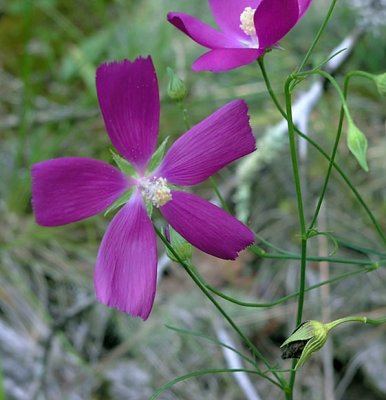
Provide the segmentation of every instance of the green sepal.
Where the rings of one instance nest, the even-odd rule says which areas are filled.
[[[364,171],[368,172],[367,155],[368,143],[366,137],[352,121],[348,121],[348,128],[347,143],[348,147],[351,152],[355,157]]]
[[[186,262],[190,262],[192,258],[193,253],[193,249],[192,245],[183,238],[180,234],[170,227],[169,231],[170,233],[170,243],[174,250],[182,261]],[[169,258],[173,261],[178,263],[179,261],[170,250],[166,247],[166,253]]]
[[[136,171],[134,167],[125,159],[118,154],[112,149],[110,149],[113,159],[115,163],[122,172],[127,175],[134,176],[136,175]]]
[[[136,189],[132,188],[127,191],[121,196],[105,211],[104,216],[106,216],[111,212],[118,208],[124,204],[127,203],[130,198],[134,192],[134,190]]]
[[[150,201],[146,201],[145,199],[145,205],[147,213],[149,217],[150,218],[151,218],[153,210],[153,205]]]
[[[154,153],[149,163],[148,167],[148,171],[150,172],[154,170],[158,167],[161,162],[163,158],[165,153],[166,147],[169,137],[165,137],[167,138],[162,142],[158,148]]]

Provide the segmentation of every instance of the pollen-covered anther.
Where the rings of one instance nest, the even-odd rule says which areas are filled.
[[[240,20],[241,24],[240,25],[241,30],[247,35],[252,36],[256,36],[256,31],[254,21],[254,16],[256,9],[252,9],[251,7],[246,7],[240,16]]]
[[[150,201],[153,205],[158,208],[164,205],[172,199],[172,195],[170,190],[167,184],[167,180],[161,177],[157,178],[156,176],[151,178],[146,178],[141,181],[140,186],[142,194],[146,200]]]

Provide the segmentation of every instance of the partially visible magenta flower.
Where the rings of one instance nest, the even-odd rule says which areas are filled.
[[[263,54],[266,50],[275,46],[296,24],[302,17],[308,8],[312,0],[208,0],[213,15],[221,31],[216,30],[188,14],[173,12],[168,13],[167,20],[199,44],[211,50],[198,58],[193,64],[192,68],[196,71],[207,70],[215,72],[229,70],[251,63]]]
[[[155,233],[146,208],[146,203],[158,207],[163,216],[174,229],[189,242],[206,253],[224,259],[235,259],[240,251],[254,242],[254,235],[247,227],[225,211],[193,194],[176,190],[175,185],[194,185],[203,181],[231,162],[255,150],[255,140],[250,129],[246,103],[240,100],[232,101],[189,130],[172,145],[155,171],[149,171],[149,164],[155,149],[158,135],[160,106],[157,79],[151,57],[100,65],[97,71],[96,82],[98,98],[107,131],[113,145],[134,168],[132,177],[104,162],[88,158],[68,157],[49,160],[34,164],[32,168],[32,203],[37,222],[44,226],[55,226],[71,223],[99,213],[118,200],[125,204],[113,218],[104,236],[98,253],[94,280],[97,297],[102,303],[146,320],[153,305],[156,287],[157,254]]]

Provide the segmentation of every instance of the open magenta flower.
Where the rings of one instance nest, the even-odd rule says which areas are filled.
[[[208,0],[213,15],[221,31],[216,30],[188,14],[173,12],[168,13],[168,21],[201,45],[211,50],[195,60],[192,68],[196,71],[206,70],[213,71],[221,71],[230,70],[253,62],[268,49],[273,47],[293,28],[309,7],[311,0]]]
[[[49,160],[34,164],[32,168],[32,203],[37,222],[45,226],[54,226],[71,223],[99,213],[112,204],[124,204],[112,220],[104,236],[98,253],[94,280],[97,297],[102,303],[146,320],[150,312],[155,297],[157,260],[156,237],[146,206],[150,204],[158,208],[169,224],[189,242],[206,253],[225,259],[235,259],[240,251],[254,242],[254,235],[246,226],[220,208],[193,194],[175,189],[179,185],[194,185],[203,181],[231,162],[255,150],[255,141],[250,128],[246,105],[241,99],[229,103],[189,130],[172,145],[161,162],[151,171],[158,134],[160,106],[157,79],[151,58],[102,64],[97,70],[96,83],[99,102],[107,131],[112,143],[125,159],[115,156],[120,170],[104,162],[88,158],[68,157]]]

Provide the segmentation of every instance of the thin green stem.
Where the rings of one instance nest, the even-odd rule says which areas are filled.
[[[165,326],[169,329],[170,329],[181,334],[189,335],[204,339],[228,349],[235,353],[242,359],[250,364],[254,367],[255,367],[255,361],[245,355],[236,349],[224,343],[217,339],[210,337],[199,332],[192,331],[171,326],[166,324]]]
[[[307,72],[300,73],[296,75],[293,76],[297,77],[292,79],[295,79],[300,77],[304,78],[311,75],[320,75],[330,82],[330,83],[335,89],[340,99],[341,103],[343,109],[347,119],[351,121],[352,120],[350,112],[348,108],[345,96],[335,79],[328,72],[318,69],[320,70],[314,70]]]
[[[348,81],[353,77],[357,76],[358,77],[362,77],[374,81],[374,75],[370,73],[363,71],[357,70],[355,71],[350,71],[346,76],[346,80]]]
[[[325,261],[332,263],[343,264],[350,264],[368,266],[374,265],[374,268],[381,266],[386,266],[386,258],[383,258],[376,261],[370,260],[365,260],[346,258],[337,257],[319,256],[311,256],[307,255],[306,261],[318,262]],[[270,259],[287,260],[301,260],[301,254],[290,253],[282,254],[265,253],[260,250],[255,250],[254,245],[249,248],[251,252],[262,258]]]
[[[289,137],[290,150],[293,174],[295,186],[297,202],[299,223],[299,227],[301,235],[301,255],[299,281],[299,290],[296,325],[300,324],[302,320],[304,304],[305,292],[306,269],[307,263],[307,241],[305,219],[302,193],[300,176],[295,134],[295,129],[292,116],[292,103],[290,85],[294,78],[290,77],[286,80],[285,87],[285,99],[287,120]],[[290,380],[289,385],[290,395],[292,398],[293,388],[295,383],[296,371],[292,371],[290,375]]]
[[[297,69],[297,72],[300,72],[308,61],[312,53],[320,39],[320,38],[324,31],[332,15],[332,14],[337,2],[337,0],[333,0],[326,15],[326,16],[313,41],[304,58]]]
[[[271,82],[268,76],[265,66],[264,60],[264,56],[260,57],[257,61],[258,62],[262,75],[268,91],[273,102],[280,113],[287,120],[287,116],[285,111],[279,102],[275,93],[272,87]]]
[[[274,244],[270,242],[265,239],[260,235],[256,233],[255,232],[255,236],[258,241],[264,244],[268,247],[284,255],[291,255],[292,253],[286,250],[281,248]],[[247,249],[259,256],[263,256],[269,253],[263,252],[265,253],[263,254],[259,253],[259,249],[261,253],[261,249],[259,248],[258,247],[256,253],[254,250],[256,246],[257,245],[252,245]]]
[[[268,361],[244,333],[240,329],[237,325],[216,300],[207,289],[200,279],[197,274],[191,266],[186,262],[181,259],[174,249],[170,244],[165,238],[156,226],[154,226],[155,231],[160,238],[168,249],[179,263],[185,270],[198,287],[204,294],[212,303],[224,318],[238,335],[246,345],[249,349],[251,353],[255,358],[261,360],[265,364],[268,369],[272,369]],[[283,385],[283,380],[277,373],[273,372],[273,374],[276,378],[280,385]]]
[[[258,303],[246,302],[235,299],[235,298],[225,294],[209,285],[204,283],[206,288],[215,294],[223,299],[233,303],[244,307],[253,308],[269,308],[284,303],[289,300],[295,298],[299,296],[299,290],[293,293],[280,298],[273,302],[269,303]],[[305,289],[305,293],[316,289],[328,284],[330,284],[346,279],[352,276],[368,272],[372,270],[371,268],[363,268],[355,271],[344,273],[330,279],[311,286]]]
[[[160,387],[156,391],[148,400],[154,400],[158,398],[160,394],[167,390],[176,384],[191,378],[212,374],[228,373],[243,372],[262,376],[268,379],[275,385],[281,387],[277,383],[259,372],[254,370],[244,369],[234,369],[221,368],[217,369],[212,369],[198,370],[181,376],[176,378]]]
[[[337,131],[333,147],[329,162],[327,171],[318,201],[312,220],[309,226],[309,230],[313,229],[315,225],[321,209],[328,185],[331,175],[335,160],[342,132],[344,117],[344,109],[342,105],[340,112],[339,120],[338,125]],[[346,98],[346,88],[343,96]]]
[[[334,168],[350,189],[354,196],[360,204],[364,210],[375,229],[379,237],[386,246],[386,236],[382,228],[377,221],[367,204],[346,174],[344,172],[339,166],[339,165],[334,162],[333,164]],[[300,131],[301,130],[296,129],[298,135],[306,140],[315,148],[329,161],[331,159],[327,152],[312,139]]]
[[[365,323],[367,322],[367,318],[366,317],[350,316],[348,317],[344,317],[326,324],[325,323],[328,332],[329,331],[339,325],[344,323],[351,322],[358,322]]]
[[[309,231],[315,226],[325,194],[329,181],[334,163],[337,152],[338,147],[341,136],[345,112],[345,108],[347,99],[349,80],[354,76],[360,76],[369,79],[373,80],[373,75],[363,71],[353,71],[348,73],[344,81],[343,100],[341,99],[343,101],[340,112],[338,127],[336,137],[330,159],[327,172],[325,178],[324,182],[315,212],[309,227]],[[340,88],[336,85],[334,78],[328,74],[323,73],[322,75],[332,83],[337,90],[340,96],[341,96]]]
[[[378,319],[370,319],[366,317],[353,316],[349,316],[347,317],[341,318],[332,322],[325,324],[328,331],[332,330],[333,329],[337,326],[344,323],[351,322],[360,322],[366,324],[374,325],[378,325],[385,324],[386,322],[386,318]]]
[[[212,175],[209,179],[209,180],[211,184],[212,188],[217,196],[220,202],[222,208],[229,213],[230,213],[229,207],[228,206],[221,193],[215,180],[213,176]]]
[[[333,162],[333,166],[336,171],[344,181],[347,185],[353,194],[364,210],[379,236],[383,243],[386,245],[386,236],[370,209],[358,191],[344,172],[339,166],[339,165]],[[275,105],[282,116],[287,119],[286,112],[280,104],[277,98],[275,93],[272,88],[268,75],[267,75],[262,57],[258,61],[261,69],[262,75],[272,100]],[[297,134],[305,140],[312,146],[324,157],[330,162],[331,158],[323,148],[317,143],[312,139],[295,127]]]
[[[373,249],[366,247],[364,247],[356,243],[349,242],[349,241],[343,238],[337,237],[339,238],[335,238],[338,243],[339,244],[348,248],[364,254],[369,255],[369,254],[378,256],[382,258],[386,259],[386,254],[383,252]]]
[[[185,106],[184,100],[181,100],[177,102],[177,103],[181,111],[185,127],[188,131],[191,127],[190,122],[189,123],[188,111],[186,107]]]
[[[378,319],[376,320],[372,319],[368,319],[367,317],[366,322],[366,324],[374,325],[378,325],[385,324],[386,322],[386,318]]]

